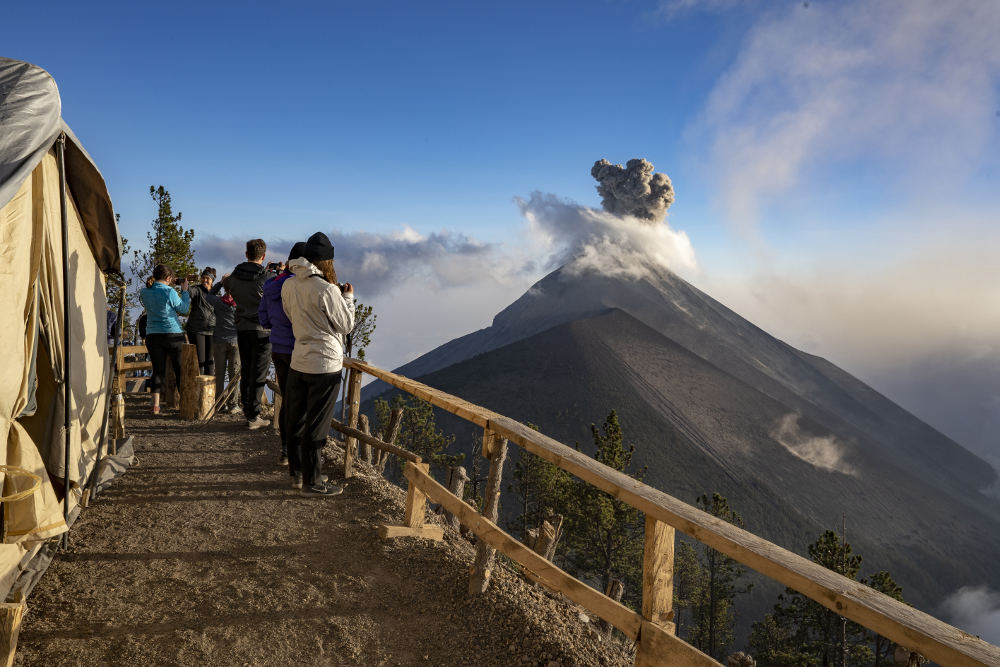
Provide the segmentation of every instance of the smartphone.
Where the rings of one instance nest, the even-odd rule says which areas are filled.
[[[277,272],[279,271],[280,263],[276,262],[272,262],[267,265],[267,269],[268,271]]]

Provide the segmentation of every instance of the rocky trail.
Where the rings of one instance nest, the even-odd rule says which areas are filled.
[[[471,598],[466,591],[474,550],[469,541],[447,528],[442,543],[414,538],[379,539],[375,527],[402,519],[404,493],[362,463],[340,497],[307,499],[291,488],[287,468],[276,466],[277,436],[270,428],[250,432],[241,418],[222,415],[206,426],[181,421],[173,410],[153,420],[143,406],[129,402],[127,428],[134,437],[138,463],[83,511],[70,534],[70,549],[59,554],[29,599],[15,665],[290,665],[631,665],[632,646],[601,637],[595,623],[565,599],[527,583],[512,569],[499,564],[487,594]],[[328,444],[325,471],[337,482],[338,448]]]

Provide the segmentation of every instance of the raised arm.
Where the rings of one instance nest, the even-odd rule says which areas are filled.
[[[354,329],[355,317],[353,299],[343,295],[338,285],[331,285],[322,294],[320,298],[320,307],[327,317],[335,333],[348,334]]]

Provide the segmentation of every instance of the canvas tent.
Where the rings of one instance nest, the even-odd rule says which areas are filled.
[[[0,452],[3,503],[0,515],[0,596],[5,596],[42,542],[68,530],[63,511],[78,509],[84,485],[95,466],[105,410],[110,371],[107,333],[105,271],[120,271],[121,243],[106,184],[94,163],[62,119],[59,92],[50,74],[28,63],[0,57],[0,351],[0,433],[5,440]],[[68,438],[63,395],[68,384],[70,401]],[[70,488],[64,508],[64,479]],[[10,470],[15,465],[30,474]]]

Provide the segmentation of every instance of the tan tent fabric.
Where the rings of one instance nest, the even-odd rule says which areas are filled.
[[[26,63],[0,57],[0,276],[3,282],[0,303],[0,464],[19,466],[38,478],[0,470],[4,497],[30,490],[26,498],[3,501],[4,528],[0,540],[0,595],[6,594],[41,542],[68,530],[63,517],[63,478],[68,475],[70,515],[78,505],[83,485],[94,466],[109,382],[104,271],[120,268],[121,245],[108,190],[95,164],[61,118],[61,104],[55,83],[45,71]],[[65,138],[69,271],[64,275],[59,167],[54,146],[63,134]],[[63,353],[66,327],[63,310],[63,284],[70,285],[70,355],[68,369]],[[66,444],[63,399],[67,378],[71,395],[69,471],[64,470]],[[36,366],[35,414],[19,416],[27,403],[33,381],[30,372],[32,358]]]
[[[41,489],[24,500],[4,503],[5,521],[4,543],[29,542],[64,532],[63,508],[48,477],[64,477],[63,354],[63,301],[62,240],[58,166],[54,151],[44,157],[10,203],[0,211],[0,273],[6,273],[11,289],[0,292],[0,312],[19,313],[17,321],[0,328],[1,349],[16,351],[0,370],[0,428],[6,436],[6,463],[23,467],[42,477]],[[105,312],[105,285],[72,199],[68,208],[71,294],[70,323],[72,331],[70,362],[71,418],[70,459],[71,509],[79,502],[80,488],[93,466],[106,400],[109,366]],[[37,362],[38,383],[36,393],[39,409],[34,416],[11,422],[25,405],[29,388],[27,374],[35,326],[41,324]],[[9,476],[4,481],[4,496],[24,489],[30,481]],[[27,267],[28,271],[15,271],[13,267]]]

